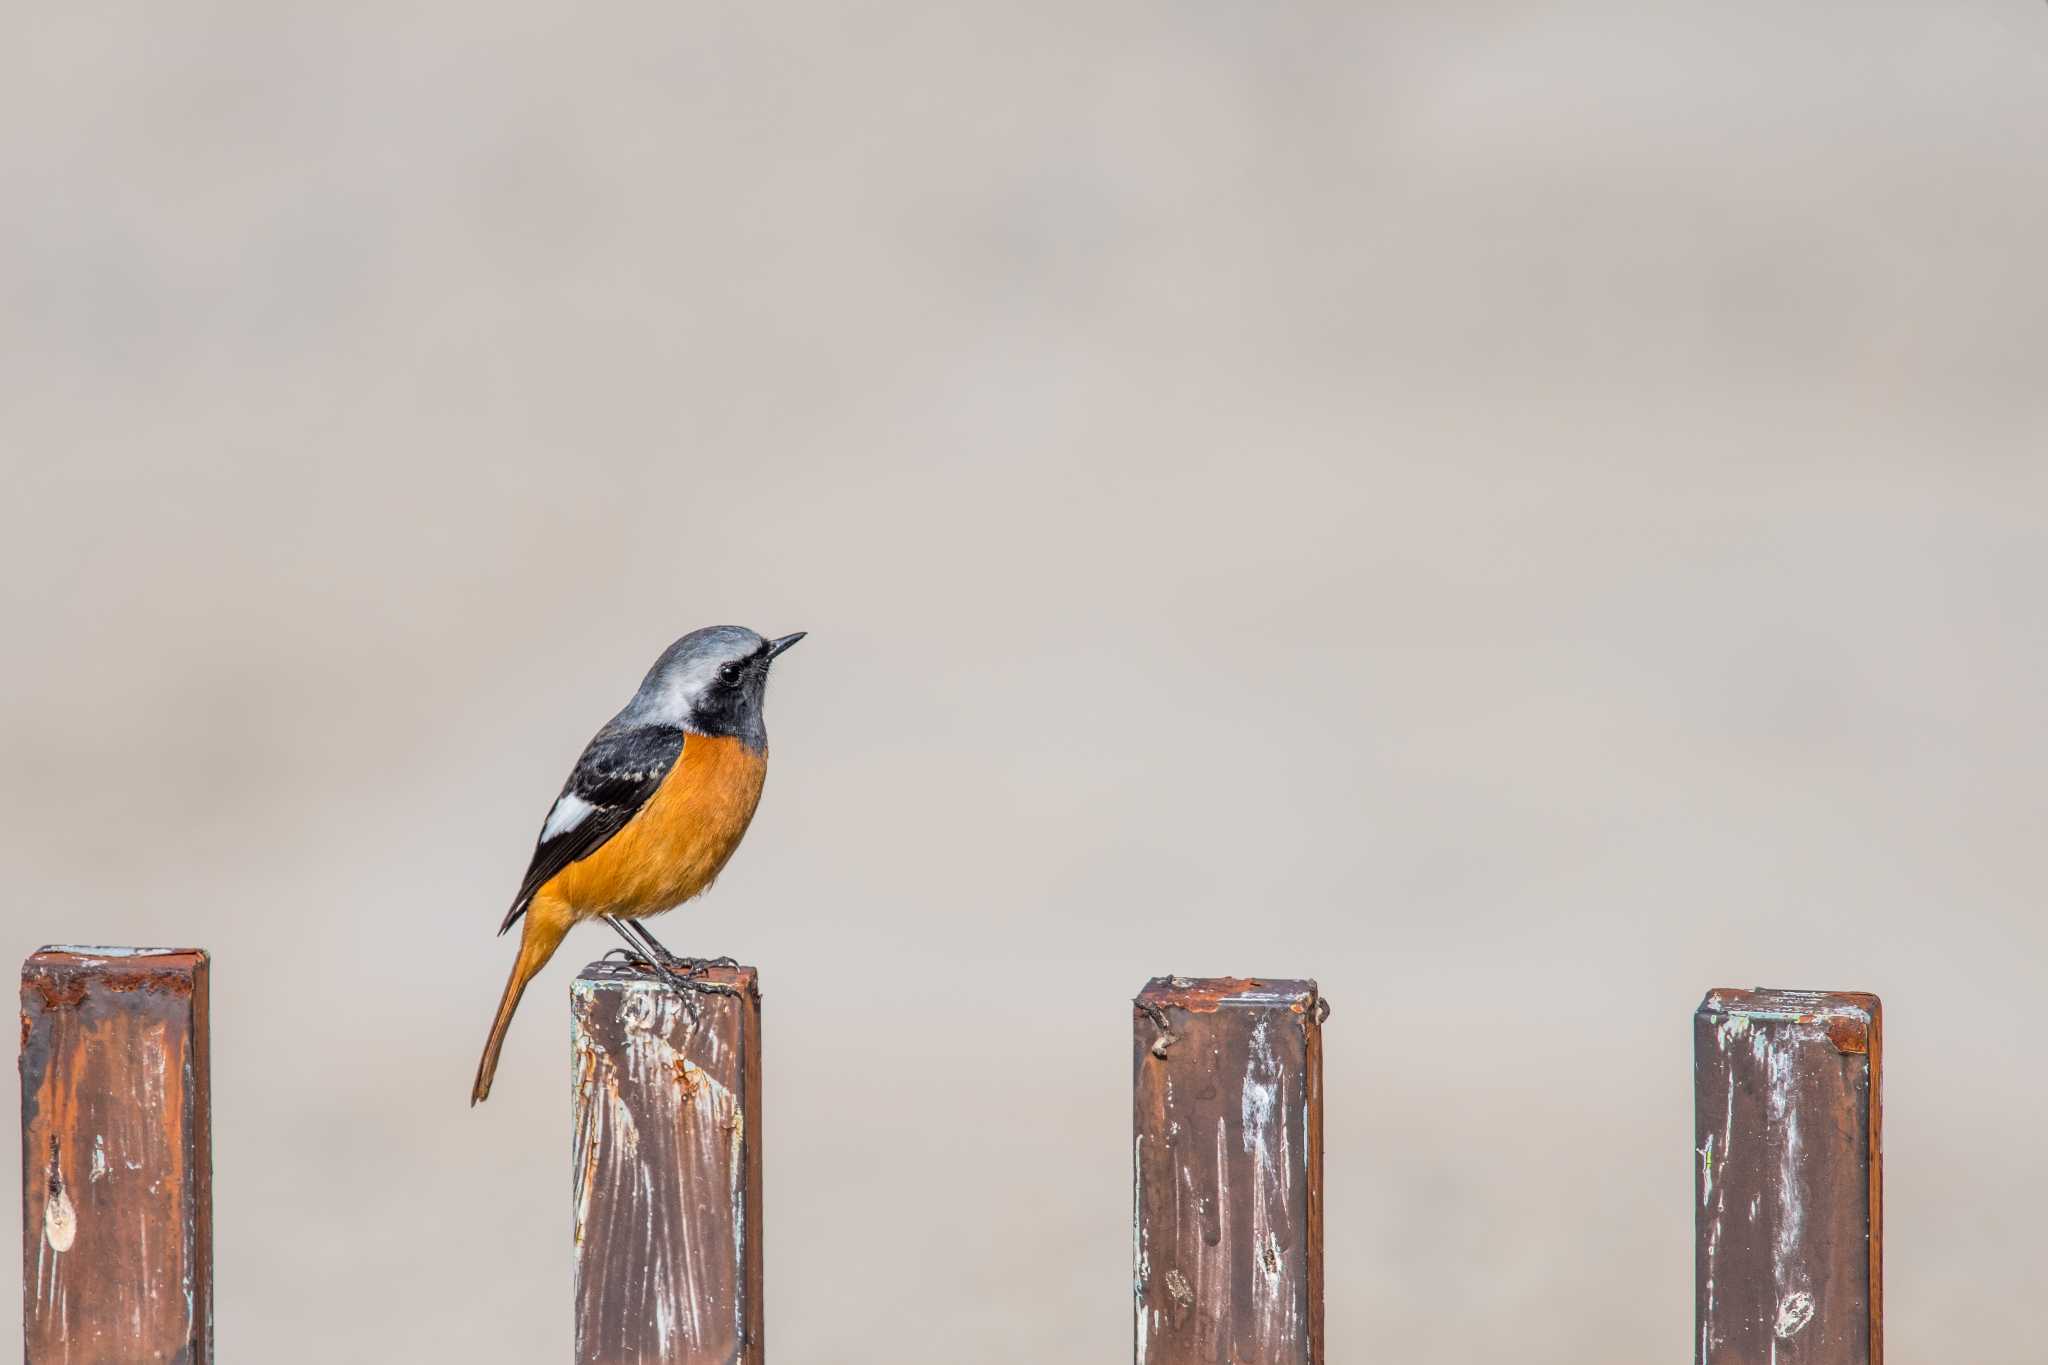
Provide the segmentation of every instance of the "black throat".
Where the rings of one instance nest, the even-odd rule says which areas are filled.
[[[753,751],[765,753],[767,745],[763,708],[766,674],[765,663],[760,668],[747,668],[740,677],[729,683],[721,681],[698,698],[692,710],[687,728],[709,736],[736,738]]]

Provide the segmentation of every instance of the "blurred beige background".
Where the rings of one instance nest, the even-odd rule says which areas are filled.
[[[0,224],[5,957],[47,940],[199,943],[217,954],[219,1333],[227,1360],[562,1362],[569,1352],[565,982],[609,937],[582,931],[527,999],[493,1103],[472,1113],[465,1091],[511,946],[491,936],[567,765],[673,635],[713,620],[812,633],[771,690],[775,768],[754,834],[712,897],[662,926],[673,944],[761,963],[769,992],[769,1341],[785,1362],[1109,1362],[1129,1357],[1128,996],[1154,971],[1315,974],[1330,996],[1329,1335],[1337,1361],[1676,1362],[1690,1351],[1689,1011],[1712,984],[1869,987],[1889,1001],[1890,1327],[1897,1361],[2035,1361],[2043,1220],[2043,613],[2048,485],[2048,8],[2038,3],[703,5],[220,4],[17,9],[0,63]]]

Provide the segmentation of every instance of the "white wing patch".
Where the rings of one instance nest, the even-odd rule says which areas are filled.
[[[545,841],[578,826],[586,820],[596,808],[592,804],[573,792],[563,794],[552,809],[542,830],[541,839]]]

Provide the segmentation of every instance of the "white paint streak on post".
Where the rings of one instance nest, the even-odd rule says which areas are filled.
[[[1697,1365],[1882,1365],[1881,1010],[1877,997],[1858,993],[1717,990],[1709,993],[1695,1016]]]
[[[734,987],[736,995],[699,995],[695,1016],[676,990],[622,964],[605,960],[587,968],[572,986],[577,1365],[761,1365],[762,1333],[759,997],[754,969],[708,970],[705,980]]]

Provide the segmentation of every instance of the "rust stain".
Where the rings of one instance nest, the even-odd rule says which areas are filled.
[[[1259,988],[1266,983],[1259,979],[1247,978],[1191,978],[1172,976],[1149,983],[1142,996],[1161,1006],[1182,1009],[1192,1013],[1213,1013],[1231,998]]]
[[[1868,1019],[1860,1015],[1830,1015],[1825,1022],[1825,1028],[1830,1040],[1839,1052],[1846,1054],[1867,1054],[1869,1050],[1868,1035]]]
[[[174,970],[147,970],[111,973],[106,979],[108,989],[118,992],[134,991],[166,994],[178,997],[189,997],[193,988],[189,974]]]
[[[23,972],[23,992],[34,990],[44,1010],[72,1009],[83,1003],[86,995],[87,976],[78,972],[56,972],[43,970],[32,962]],[[27,1015],[24,1015],[24,1036],[28,1027]]]

